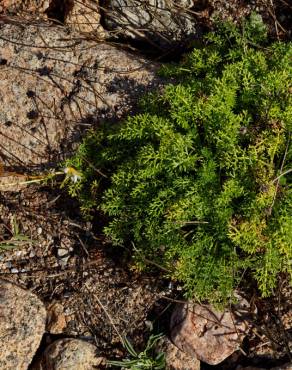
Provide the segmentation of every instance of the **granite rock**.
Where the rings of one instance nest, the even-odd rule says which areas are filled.
[[[164,50],[168,50],[178,44],[183,43],[192,38],[198,36],[199,30],[198,24],[191,9],[194,4],[192,0],[180,0],[176,1],[168,0],[108,0],[104,6],[103,17],[106,28],[114,32],[116,36],[122,37],[126,37],[148,43],[156,48]]]
[[[30,364],[35,353],[36,353],[45,330],[46,318],[46,311],[44,305],[33,293],[5,280],[0,280],[0,341],[1,345],[0,350],[0,369],[11,370],[26,370]]]
[[[176,346],[167,338],[163,338],[163,343],[161,344],[161,348],[158,349],[162,352],[165,353],[166,367],[167,370],[200,370],[200,361],[196,357],[189,354],[181,350]]]
[[[65,24],[75,31],[85,34],[95,35],[100,39],[106,39],[106,34],[103,28],[100,23],[100,13],[98,1],[94,0],[83,0],[82,2],[72,0],[74,1],[69,2],[65,10],[64,19]]]
[[[159,65],[125,51],[109,45],[85,40],[81,40],[61,27],[45,25],[31,25],[24,27],[13,24],[1,24],[0,30],[0,155],[6,172],[11,174],[53,167],[73,151],[86,130],[98,126],[101,122],[119,119],[128,114],[144,92],[159,85],[160,80],[154,75]]]
[[[43,369],[50,370],[94,370],[99,369],[99,366],[105,363],[105,358],[97,356],[96,347],[92,344],[82,340],[76,339],[61,339],[52,343],[43,353],[42,358],[38,364],[32,367],[33,370],[39,370]]]
[[[248,303],[244,300],[241,301],[242,306],[237,308],[237,314],[226,309],[220,312],[210,305],[202,305],[190,303],[177,305],[171,317],[171,338],[174,344],[183,351],[196,358],[210,365],[216,365],[220,363],[234,352],[239,349],[241,343],[248,329]]]

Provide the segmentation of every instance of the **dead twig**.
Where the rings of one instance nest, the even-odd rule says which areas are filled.
[[[98,304],[104,312],[113,328],[118,336],[120,340],[121,344],[124,344],[124,340],[122,336],[116,326],[110,314],[106,309],[96,294],[91,292],[90,288],[88,286],[86,282],[84,285],[87,290],[94,298]]]

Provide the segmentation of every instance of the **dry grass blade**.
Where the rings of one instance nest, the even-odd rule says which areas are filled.
[[[88,292],[93,295],[94,298],[100,307],[104,312],[113,328],[117,334],[122,344],[124,343],[124,340],[122,336],[118,330],[111,316],[104,306],[101,302],[97,295],[91,292],[91,291],[87,284],[85,282],[85,286]]]

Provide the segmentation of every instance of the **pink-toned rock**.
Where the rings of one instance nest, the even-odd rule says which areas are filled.
[[[98,0],[82,0],[84,1],[67,0],[63,2],[56,0],[0,0],[0,13],[6,15],[8,21],[11,14],[13,21],[22,24],[23,21],[29,22],[29,20],[45,20],[49,22],[50,17],[64,18],[64,24],[66,25],[72,30],[85,34],[89,34],[99,40],[104,40],[106,37],[106,32],[100,22],[100,14]]]
[[[52,302],[47,308],[48,317],[47,324],[47,330],[52,334],[61,334],[66,327],[67,324],[64,312],[64,308],[61,303],[56,302]]]
[[[173,313],[171,320],[171,336],[173,343],[183,351],[211,365],[217,365],[238,349],[245,334],[248,327],[244,314],[244,308],[239,312],[240,316],[236,316],[227,310],[220,312],[216,310],[210,305],[202,305],[189,303],[177,305]],[[247,305],[246,300],[243,304]]]
[[[65,23],[72,29],[81,33],[92,34],[96,35],[100,39],[105,39],[105,32],[103,28],[100,23],[100,15],[99,6],[97,1],[87,0],[83,0],[82,2],[78,1],[72,1],[68,3],[67,8],[65,12]]]
[[[30,170],[39,174],[38,169],[43,166],[52,167],[76,148],[75,143],[79,142],[84,131],[108,119],[119,118],[129,112],[140,96],[158,81],[155,75],[158,65],[106,44],[83,40],[76,34],[70,33],[62,27],[47,25],[28,25],[24,28],[14,24],[2,24],[0,30],[0,149],[1,159],[12,173],[21,167],[21,173],[26,173]],[[1,186],[1,191],[6,187]]]
[[[100,368],[100,366],[105,364],[105,358],[97,356],[96,347],[90,343],[82,340],[74,339],[61,339],[52,343],[45,351],[40,362],[32,367],[32,370],[96,370]]]
[[[33,293],[5,280],[0,280],[0,369],[7,370],[26,370],[31,362],[34,355],[37,350],[45,330],[46,312],[45,308],[41,301]]]
[[[0,10],[6,12],[6,11],[14,13],[21,13],[24,15],[28,15],[31,13],[45,13],[49,8],[52,4],[54,0],[0,0]]]
[[[166,369],[169,370],[200,370],[200,362],[196,357],[189,355],[189,354],[182,351],[176,346],[168,339],[164,339],[163,348],[163,352],[165,353],[166,365]]]

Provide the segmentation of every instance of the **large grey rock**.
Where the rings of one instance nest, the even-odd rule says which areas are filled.
[[[170,0],[108,0],[104,6],[104,23],[108,29],[114,31],[116,35],[129,37],[133,39],[145,41],[159,48],[165,49],[169,49],[175,45],[184,41],[189,38],[197,35],[198,31],[198,24],[192,12],[193,0],[180,0],[176,1]]]
[[[37,350],[45,330],[46,316],[46,311],[44,306],[40,300],[32,293],[14,284],[4,280],[0,280],[0,368],[4,370],[26,370],[31,362],[34,355]]]
[[[45,351],[40,362],[32,367],[32,370],[43,370],[41,369],[50,370],[94,370],[99,369],[100,365],[105,364],[104,358],[97,356],[96,347],[88,342],[76,339],[61,339],[52,343]]]
[[[107,119],[120,118],[130,111],[140,95],[158,83],[155,75],[158,65],[106,44],[82,40],[74,34],[68,32],[61,27],[53,27],[45,23],[41,25],[20,26],[13,24],[0,24],[0,156],[10,171],[18,167],[22,170],[38,168],[42,165],[51,166],[75,149],[74,143],[79,141],[84,131]]]
[[[210,305],[188,304],[181,304],[177,305],[172,315],[171,322],[171,337],[173,342],[178,348],[192,356],[197,358],[202,361],[211,365],[216,365],[220,363],[234,352],[239,349],[241,343],[247,331],[249,325],[247,320],[248,304],[243,298],[241,301],[242,306],[237,308],[236,314],[228,310],[220,312]]]

